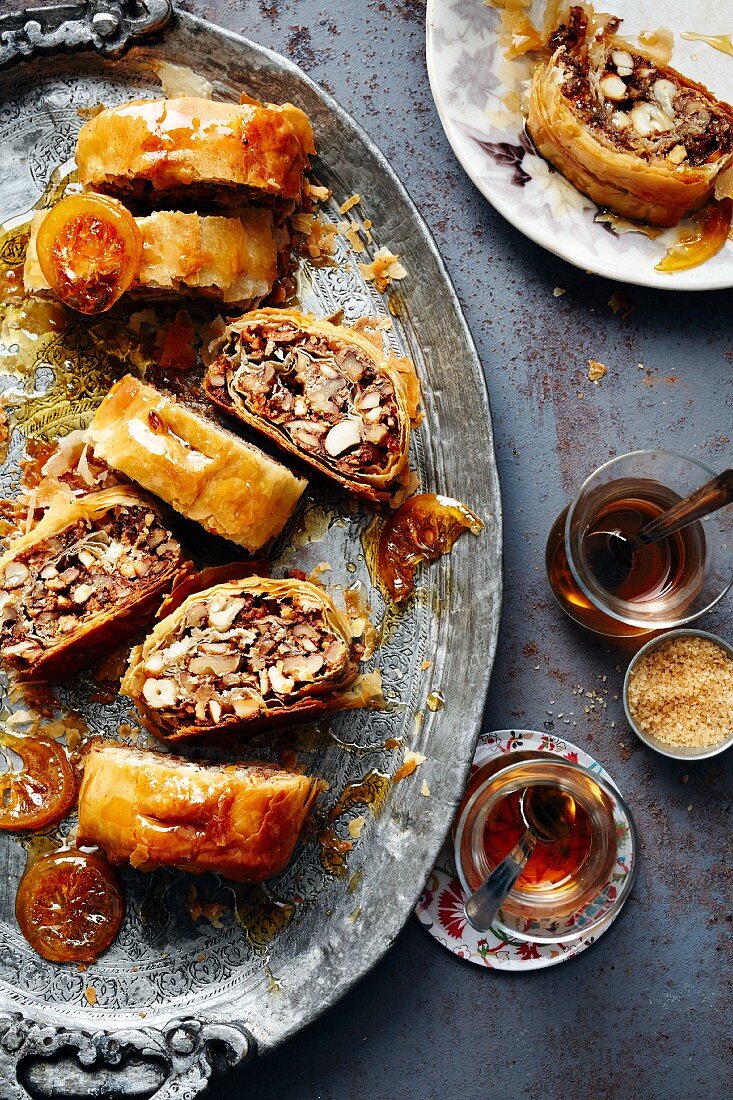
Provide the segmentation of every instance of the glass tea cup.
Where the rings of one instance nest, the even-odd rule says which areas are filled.
[[[559,515],[549,534],[546,550],[546,567],[551,588],[562,609],[581,626],[605,636],[632,637],[659,630],[683,626],[708,611],[724,596],[733,582],[733,510],[727,507],[636,553],[627,579],[613,591],[606,589],[594,573],[587,545],[594,532],[614,531],[628,537],[715,476],[715,472],[697,460],[666,451],[635,451],[610,460],[589,476],[570,505]]]
[[[542,844],[538,844],[526,868],[503,903],[492,927],[507,939],[569,943],[586,936],[619,913],[631,889],[636,871],[637,836],[631,813],[616,789],[598,773],[552,754],[519,752],[510,754],[473,777],[458,816],[454,838],[456,869],[466,896],[474,891],[515,844],[515,835],[503,831],[496,845],[492,843],[492,831],[504,817],[502,806],[516,806],[522,793],[529,787],[551,786],[568,792],[576,802],[576,826],[583,820],[582,848],[570,844],[572,858],[567,862],[563,850],[545,858]],[[516,839],[524,827],[517,822]]]

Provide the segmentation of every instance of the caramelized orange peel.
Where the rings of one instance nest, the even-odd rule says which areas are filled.
[[[81,313],[91,315],[107,312],[133,283],[139,271],[142,253],[142,236],[133,216],[122,203],[111,197],[89,193],[66,196],[47,213],[38,230],[36,245],[39,264],[50,287],[64,304]]]
[[[16,915],[21,932],[36,952],[48,961],[60,963],[92,963],[109,946],[117,934],[124,915],[124,902],[116,874],[103,856],[72,849],[61,849],[41,857],[29,865],[21,881],[16,898]]]
[[[395,601],[405,601],[414,591],[414,575],[418,565],[435,560],[451,551],[457,539],[468,529],[477,536],[485,527],[477,515],[459,501],[436,494],[420,494],[409,499],[389,517],[380,535],[377,557],[380,577]]]
[[[721,200],[712,202],[692,218],[693,225],[689,228],[683,229],[677,242],[669,248],[655,269],[662,272],[673,273],[696,267],[704,263],[720,251],[725,244],[730,233],[733,208],[733,201],[728,197]]]
[[[75,803],[77,795],[77,780],[65,749],[62,745],[48,737],[12,734],[4,730],[0,735],[0,755],[5,756],[8,769],[0,774],[0,831],[38,831],[56,824],[66,817]],[[12,769],[9,753],[16,753],[21,759],[23,767],[19,772]]]

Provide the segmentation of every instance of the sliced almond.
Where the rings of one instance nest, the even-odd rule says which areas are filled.
[[[671,119],[666,116],[659,107],[652,103],[640,102],[635,104],[629,114],[633,126],[639,136],[647,138],[657,133],[668,132],[674,125]]]
[[[214,723],[217,724],[220,720],[222,712],[222,708],[219,702],[215,699],[211,699],[208,704],[209,712]]]
[[[230,701],[236,715],[240,718],[245,718],[250,717],[259,711],[260,705],[256,698],[249,696],[240,696],[238,697],[230,697]]]
[[[281,665],[283,676],[291,677],[300,681],[312,681],[323,666],[325,660],[319,653],[308,656],[297,656],[284,659]]]
[[[188,666],[191,673],[198,676],[209,674],[216,676],[224,676],[237,670],[239,665],[239,655],[235,653],[226,653],[228,654],[214,655],[201,654],[192,658]]]
[[[381,404],[381,395],[377,390],[372,390],[360,395],[356,402],[356,407],[361,411],[375,408]]]
[[[164,662],[160,652],[154,652],[148,658],[145,663],[144,666],[145,671],[154,675],[162,671],[164,667]]]
[[[78,557],[80,562],[87,568],[93,565],[97,561],[96,555],[92,553],[89,549],[84,548],[79,551]]]
[[[40,577],[44,580],[52,579],[58,576],[58,570],[53,564],[49,564],[42,569],[40,573]]]
[[[652,92],[655,99],[667,116],[674,119],[675,113],[674,100],[677,90],[676,86],[672,81],[662,78],[656,80],[652,86]]]
[[[325,448],[329,455],[336,457],[348,449],[358,445],[361,441],[360,425],[358,421],[353,419],[346,419],[332,427],[325,439]]]
[[[143,686],[143,695],[148,705],[155,709],[160,709],[174,706],[178,696],[178,687],[173,680],[151,678],[146,680]]]
[[[687,151],[683,144],[678,144],[671,149],[667,155],[667,159],[675,165],[679,165],[687,158]]]
[[[620,75],[630,75],[633,71],[633,67],[634,63],[631,54],[622,50],[615,50],[611,52],[611,60],[618,71]]]

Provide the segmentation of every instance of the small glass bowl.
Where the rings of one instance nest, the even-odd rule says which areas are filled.
[[[625,675],[623,687],[623,702],[626,718],[631,728],[638,738],[653,750],[669,758],[681,760],[702,760],[715,756],[733,747],[733,733],[726,739],[714,745],[699,749],[683,746],[676,747],[660,740],[653,734],[645,731],[637,724],[631,713],[628,700],[628,692],[631,676],[636,666],[645,655],[670,640],[679,637],[698,637],[709,640],[719,646],[733,659],[733,646],[719,636],[705,631],[689,629],[681,629],[667,632],[650,640],[641,648],[630,662]]]
[[[473,777],[458,816],[454,839],[456,867],[464,892],[469,896],[493,870],[487,859],[483,839],[487,816],[502,798],[531,786],[551,785],[568,792],[587,813],[591,822],[591,847],[575,879],[560,887],[522,889],[516,883],[498,914],[493,929],[508,939],[569,943],[587,935],[617,914],[628,896],[635,878],[638,847],[637,833],[631,812],[617,790],[601,774],[556,756],[510,753],[499,765]]]

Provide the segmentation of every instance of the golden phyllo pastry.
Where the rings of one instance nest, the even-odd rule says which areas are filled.
[[[305,113],[295,106],[251,102],[240,105],[191,97],[171,99],[135,100],[100,112],[83,126],[79,134],[76,156],[80,183],[86,188],[155,205],[166,205],[184,208],[236,208],[251,200],[288,209],[301,200],[304,171],[314,150],[312,129]]]
[[[659,226],[674,226],[683,216],[702,207],[712,195],[717,176],[733,159],[733,108],[717,100],[705,87],[654,61],[650,56],[616,36],[620,20],[612,18],[597,32],[590,25],[587,10],[576,5],[550,38],[551,59],[535,70],[530,89],[527,129],[539,152],[576,186],[600,205],[622,216]]]
[[[143,872],[167,866],[195,873],[215,872],[239,882],[260,882],[282,871],[291,858],[305,820],[319,791],[319,780],[266,764],[203,765],[172,756],[111,744],[99,744],[87,754],[79,797],[78,844],[99,846],[113,864],[127,862]]]
[[[77,670],[95,664],[112,649],[136,633],[151,621],[182,566],[182,549],[169,530],[156,505],[132,487],[117,486],[75,500],[60,491],[39,523],[28,533],[18,538],[0,560],[0,657],[28,679],[59,681]]]
[[[389,499],[407,468],[411,423],[416,421],[420,387],[411,361],[383,354],[380,332],[372,340],[362,331],[315,319],[292,310],[260,310],[233,321],[209,351],[214,357],[204,382],[207,395],[221,408],[355,494],[374,500]]]
[[[358,674],[369,625],[362,619],[355,622],[339,610],[323,589],[308,581],[250,578],[218,585],[192,595],[156,625],[144,642],[133,649],[121,690],[133,699],[150,729],[172,741],[230,731],[244,732],[265,726],[313,718],[332,711],[383,705],[379,673]]]
[[[97,410],[89,429],[96,456],[166,501],[180,513],[199,523],[210,532],[223,536],[254,553],[282,531],[307,484],[276,461],[213,422],[129,375],[114,385]]]
[[[207,298],[245,308],[256,304],[270,293],[277,275],[278,248],[270,211],[260,208],[249,208],[238,217],[205,216],[174,211],[158,211],[149,216],[134,219],[141,236],[140,256],[128,292],[140,298],[168,298],[177,295]],[[24,286],[31,293],[45,293],[51,288],[39,262],[36,246],[37,233],[49,212],[43,210],[34,216],[24,269]]]

